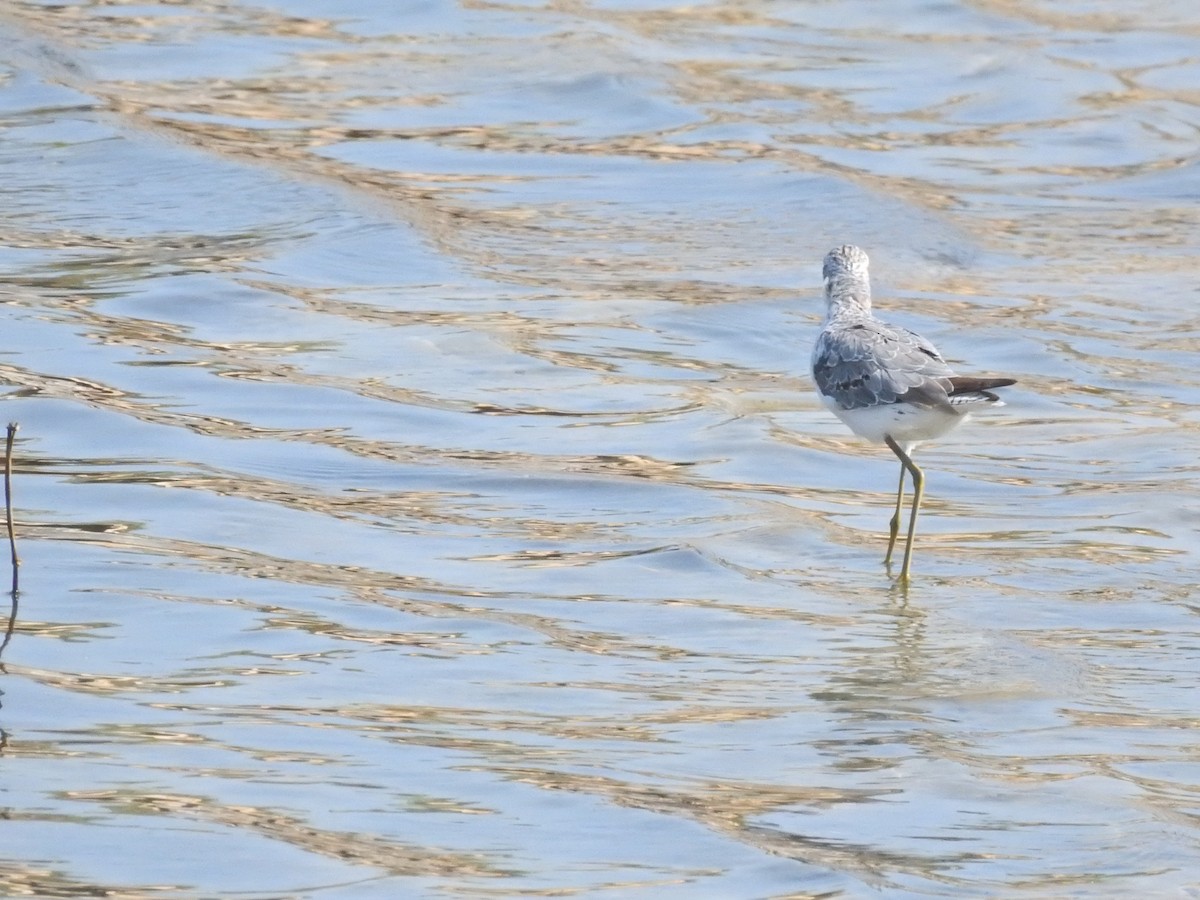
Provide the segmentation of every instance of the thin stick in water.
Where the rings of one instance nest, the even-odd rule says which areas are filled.
[[[4,483],[6,518],[7,529],[10,546],[12,571],[12,594],[18,593],[19,581],[18,575],[20,562],[16,548],[12,504],[12,495],[11,484],[13,449],[16,433],[19,427],[18,423],[8,423],[7,430],[4,477]]]
[[[11,640],[17,616],[18,607],[19,569],[20,561],[16,549],[12,505],[11,481],[13,449],[16,433],[19,427],[18,423],[9,423],[7,427],[4,474],[4,485],[6,521],[11,553],[12,575],[11,608],[10,615],[0,648],[0,655]]]

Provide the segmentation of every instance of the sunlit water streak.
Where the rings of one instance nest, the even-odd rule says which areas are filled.
[[[12,3],[3,14],[0,167],[7,418],[21,421],[17,481],[24,588],[18,632],[4,659],[5,893],[41,896],[667,896],[1173,896],[1196,888],[1196,461],[1196,45],[1200,21],[1188,4],[1159,2],[1113,13],[1084,3],[645,3],[287,3]],[[805,371],[820,314],[819,258],[846,240],[872,253],[881,310],[932,339],[961,370],[1017,376],[1008,405],[920,452],[930,480],[911,589],[896,589],[881,564],[895,473],[891,455],[855,441],[816,401]]]

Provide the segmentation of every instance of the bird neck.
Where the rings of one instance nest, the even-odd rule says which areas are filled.
[[[868,317],[871,313],[871,296],[870,285],[867,280],[849,275],[827,279],[825,290],[827,305],[827,320]]]

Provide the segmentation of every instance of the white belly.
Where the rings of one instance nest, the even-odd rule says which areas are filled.
[[[856,434],[870,441],[881,443],[889,436],[896,442],[903,445],[934,439],[945,434],[968,417],[968,412],[942,407],[926,407],[903,403],[896,403],[848,410],[839,408],[832,399],[822,395],[823,402],[833,412]]]

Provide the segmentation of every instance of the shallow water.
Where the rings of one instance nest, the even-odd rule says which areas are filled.
[[[1016,3],[516,2],[93,3],[12,2],[0,16],[0,234],[7,420],[20,421],[15,478],[22,588],[17,628],[3,660],[3,883],[8,896],[432,896],[944,897],[1189,896],[1200,890],[1196,594],[1200,319],[1195,283],[1199,15],[1187,4]],[[885,449],[859,443],[816,402],[806,368],[820,317],[820,256],[846,240],[871,251],[880,308],[931,338],[964,371],[1017,376],[1006,403],[920,453],[930,481],[911,587],[897,588],[881,563],[897,465]]]

